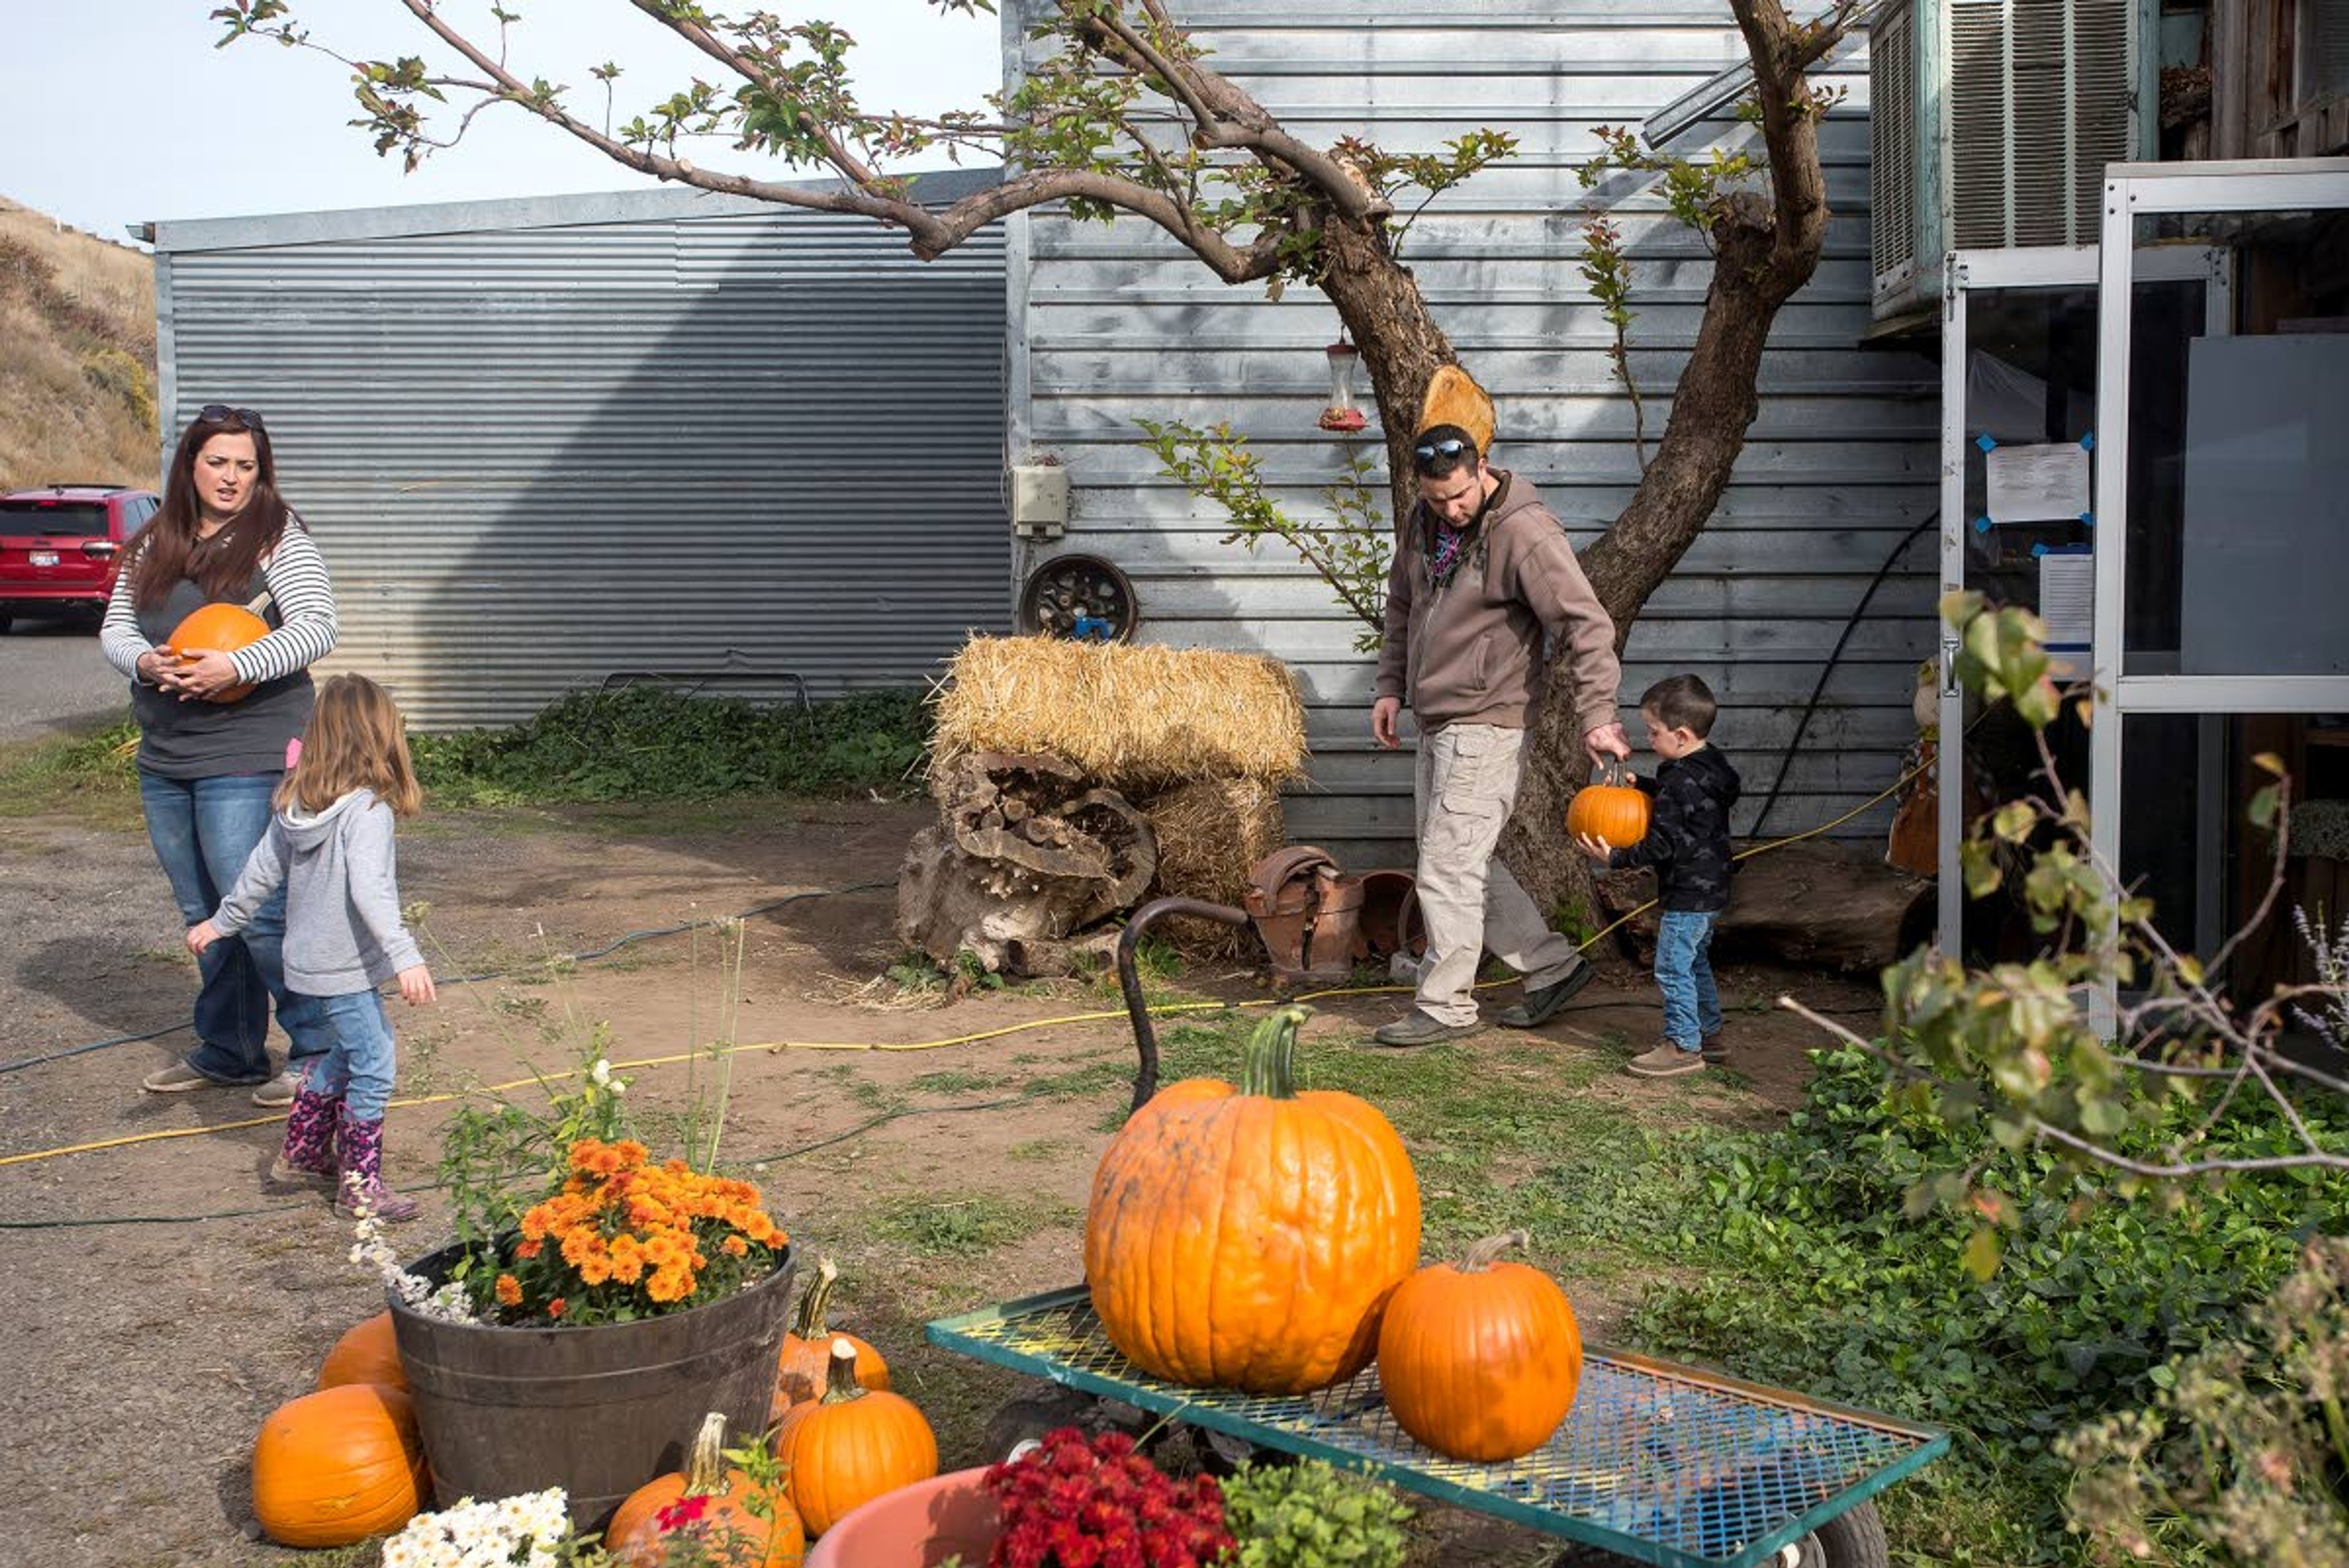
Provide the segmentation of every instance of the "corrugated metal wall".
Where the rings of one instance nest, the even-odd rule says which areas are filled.
[[[653,191],[626,195],[160,226],[158,236],[166,400],[182,421],[207,400],[251,405],[268,419],[287,496],[313,525],[337,587],[344,636],[326,669],[360,669],[391,682],[417,723],[435,727],[516,721],[565,691],[621,671],[728,671],[710,689],[775,693],[794,672],[820,697],[853,688],[916,685],[975,628],[1006,626],[1012,561],[999,485],[1003,437],[1004,248],[998,233],[928,265],[908,256],[902,238],[866,221]]]
[[[1630,407],[1608,373],[1609,330],[1576,271],[1585,197],[1575,176],[1599,124],[1630,125],[1744,56],[1727,5],[1685,0],[1466,0],[1446,6],[1302,7],[1269,0],[1187,0],[1177,11],[1206,36],[1215,63],[1316,144],[1360,132],[1393,150],[1427,150],[1480,125],[1515,132],[1521,154],[1434,203],[1409,234],[1404,254],[1464,359],[1500,400],[1505,465],[1530,474],[1583,543],[1611,521],[1637,482]],[[1310,701],[1315,783],[1289,802],[1290,835],[1376,862],[1410,862],[1409,761],[1372,753],[1366,735],[1372,662],[1350,651],[1356,630],[1319,581],[1268,546],[1255,556],[1217,542],[1226,525],[1215,510],[1164,479],[1136,441],[1135,419],[1230,420],[1259,453],[1279,500],[1310,511],[1350,444],[1317,429],[1336,313],[1314,290],[1229,289],[1149,224],[1084,225],[1039,212],[1013,232],[1011,414],[1015,450],[1058,455],[1071,465],[1079,514],[1061,549],[1107,555],[1132,576],[1152,639],[1273,652],[1299,669]],[[1870,317],[1865,56],[1855,53],[1832,79],[1851,92],[1821,137],[1835,216],[1817,279],[1777,320],[1764,369],[1762,410],[1723,507],[1632,633],[1625,700],[1674,670],[1701,672],[1727,704],[1718,734],[1748,781],[1744,831],[1784,759],[1795,718],[1847,618],[1902,535],[1933,507],[1938,384],[1929,363],[1857,346]],[[1932,646],[1933,536],[1916,540],[1850,639],[1768,825],[1774,835],[1825,822],[1889,783],[1909,739],[1913,670]],[[1672,222],[1655,192],[1601,190],[1635,261],[1634,365],[1654,436],[1693,337],[1711,268],[1702,239]],[[1675,146],[1744,145],[1751,134],[1725,118]],[[1006,8],[1008,40],[1019,37],[1036,0]],[[1843,831],[1880,836],[1888,806]]]

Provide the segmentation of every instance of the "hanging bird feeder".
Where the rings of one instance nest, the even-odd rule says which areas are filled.
[[[1319,420],[1320,429],[1344,433],[1359,431],[1367,427],[1367,416],[1355,401],[1354,379],[1361,357],[1359,349],[1341,337],[1325,348],[1329,370],[1329,401]]]

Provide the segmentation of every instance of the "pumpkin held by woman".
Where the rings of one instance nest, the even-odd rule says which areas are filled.
[[[1308,1010],[1291,1005],[1268,1018],[1250,1040],[1241,1086],[1200,1078],[1170,1085],[1133,1115],[1107,1148],[1092,1185],[1083,1257],[1093,1305],[1110,1341],[1143,1369],[1177,1383],[1266,1394],[1309,1392],[1351,1376],[1372,1359],[1386,1299],[1418,1262],[1422,1201],[1404,1144],[1377,1109],[1350,1094],[1294,1088],[1294,1036]]]
[[[230,602],[212,602],[201,607],[181,619],[160,651],[183,663],[190,650],[233,652],[260,640],[271,632],[267,622],[245,606]],[[239,701],[255,689],[249,683],[225,688],[207,699],[217,703]]]

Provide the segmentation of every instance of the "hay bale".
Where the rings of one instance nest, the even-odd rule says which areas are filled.
[[[1139,803],[1157,838],[1159,856],[1154,896],[1185,897],[1240,908],[1251,867],[1285,843],[1285,822],[1278,790],[1262,782],[1243,778],[1203,778],[1183,783]],[[1222,961],[1261,952],[1253,929],[1177,916],[1155,927],[1185,958],[1198,961]]]
[[[1051,753],[1074,764],[1093,782],[1132,795],[1182,780],[1237,777],[1272,786],[1299,775],[1305,754],[1305,709],[1288,666],[1269,657],[1147,645],[1100,644],[1037,637],[977,638],[967,643],[950,668],[948,687],[938,703],[934,757],[940,763],[968,752]]]

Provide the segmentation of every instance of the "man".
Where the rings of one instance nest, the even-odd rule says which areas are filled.
[[[1525,1002],[1497,1015],[1503,1024],[1528,1029],[1546,1021],[1591,978],[1591,966],[1547,920],[1494,851],[1516,798],[1525,738],[1541,694],[1545,632],[1565,649],[1577,732],[1594,758],[1631,754],[1615,708],[1620,675],[1612,624],[1575,558],[1563,527],[1526,481],[1491,468],[1466,422],[1425,422],[1413,450],[1419,499],[1401,527],[1391,572],[1371,730],[1379,746],[1397,747],[1399,712],[1407,701],[1422,729],[1414,782],[1418,844],[1417,896],[1428,933],[1427,961],[1411,1012],[1375,1032],[1381,1045],[1412,1047],[1473,1033],[1480,1027],[1473,986],[1485,949],[1526,977]],[[1490,408],[1464,375],[1450,373],[1474,393],[1472,407]],[[1432,388],[1428,412],[1463,405],[1441,401]],[[1489,445],[1489,415],[1479,421]]]

